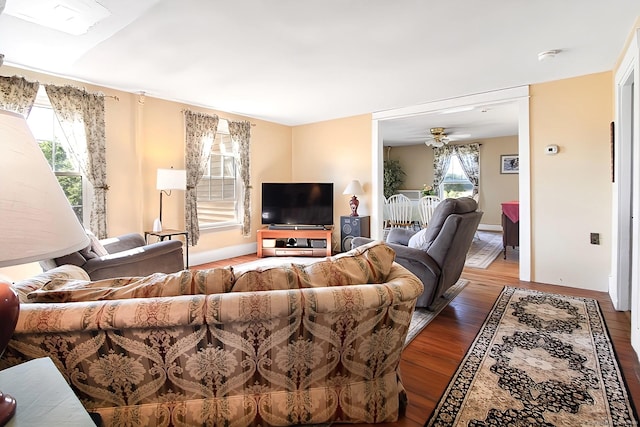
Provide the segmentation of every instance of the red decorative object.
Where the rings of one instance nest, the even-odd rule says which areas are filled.
[[[501,204],[503,213],[513,222],[516,223],[519,221],[519,201],[511,201],[507,202],[504,202]]]
[[[359,201],[355,195],[353,195],[349,203],[351,209],[351,213],[350,216],[359,216],[357,210],[357,209],[359,205]]]
[[[8,283],[0,281],[0,356],[2,355],[14,331],[18,318],[20,306],[18,298],[15,292]],[[0,426],[4,425],[12,418],[15,413],[16,407],[16,401],[9,395],[0,392]]]

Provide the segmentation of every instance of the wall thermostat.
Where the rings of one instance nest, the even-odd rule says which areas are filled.
[[[557,154],[558,152],[558,146],[556,145],[549,145],[545,147],[545,153],[550,155]]]

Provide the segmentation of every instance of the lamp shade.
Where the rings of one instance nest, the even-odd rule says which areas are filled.
[[[354,195],[356,196],[365,194],[364,193],[364,192],[359,180],[352,180],[345,189],[343,193],[343,194],[348,195]]]
[[[76,216],[50,167],[33,136],[23,116],[17,113],[0,110],[0,234],[2,241],[0,248],[0,267],[15,265],[63,256],[72,253],[89,245],[87,234]]]
[[[157,169],[157,190],[186,190],[186,170],[166,169]]]

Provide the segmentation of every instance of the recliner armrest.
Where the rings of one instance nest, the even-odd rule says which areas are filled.
[[[118,236],[113,238],[109,238],[100,240],[100,242],[109,254],[113,254],[124,251],[134,248],[140,247],[146,245],[145,240],[140,234],[136,233],[131,233]]]
[[[369,243],[374,241],[374,239],[363,237],[354,237],[351,242],[351,248],[349,249],[353,249],[357,247],[362,246]]]
[[[392,228],[389,232],[386,241],[388,243],[395,244],[399,244],[404,246],[408,246],[409,239],[417,232],[411,229],[397,228]]]

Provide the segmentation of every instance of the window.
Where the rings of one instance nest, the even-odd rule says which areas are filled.
[[[40,87],[36,101],[27,120],[29,126],[45,157],[57,178],[75,213],[81,223],[89,224],[89,210],[84,207],[89,206],[88,187],[79,169],[77,161],[67,154],[62,142],[65,137],[47,97],[43,87]]]
[[[224,120],[220,120],[205,173],[197,186],[199,228],[214,228],[238,224],[239,212],[239,182],[237,162],[238,158],[228,131],[228,123]]]
[[[456,198],[466,196],[472,196],[473,192],[473,184],[469,181],[464,172],[457,154],[453,153],[451,156],[450,164],[440,188],[443,198]]]

